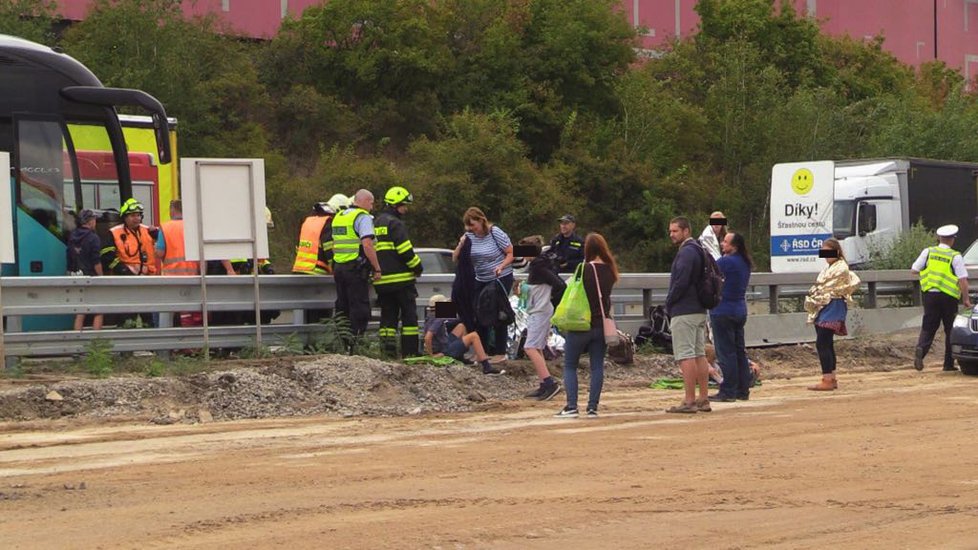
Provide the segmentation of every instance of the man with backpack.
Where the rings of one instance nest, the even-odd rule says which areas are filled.
[[[669,228],[670,239],[679,249],[671,267],[670,283],[665,305],[666,311],[670,318],[674,358],[679,364],[682,375],[685,394],[683,403],[666,410],[670,413],[694,413],[711,411],[708,393],[708,379],[709,367],[705,355],[706,319],[707,306],[713,307],[717,304],[702,303],[711,301],[714,289],[706,288],[714,285],[715,280],[708,280],[707,273],[710,261],[715,269],[715,262],[691,236],[691,225],[686,217],[676,217],[670,221]],[[698,388],[700,398],[695,397]]]

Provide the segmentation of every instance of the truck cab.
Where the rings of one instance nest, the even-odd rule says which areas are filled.
[[[887,249],[892,245],[901,232],[905,231],[903,207],[906,203],[900,199],[905,195],[908,162],[900,160],[842,162],[836,163],[833,211],[833,236],[840,241],[845,255],[850,265],[857,267],[867,264],[873,251]]]

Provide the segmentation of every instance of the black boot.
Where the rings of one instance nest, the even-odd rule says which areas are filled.
[[[924,367],[923,359],[926,354],[926,350],[920,346],[915,349],[914,368],[918,371],[922,371]]]

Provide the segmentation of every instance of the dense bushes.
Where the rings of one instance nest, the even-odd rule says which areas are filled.
[[[769,226],[767,199],[771,166],[778,162],[902,155],[978,161],[978,106],[959,73],[937,62],[910,69],[884,50],[885,36],[868,41],[822,36],[815,21],[797,15],[789,2],[769,0],[699,0],[701,23],[700,33],[668,46],[654,60],[635,62],[636,35],[616,0],[398,0],[332,0],[284,23],[278,36],[270,42],[246,43],[227,38],[212,19],[184,20],[171,0],[95,0],[93,15],[64,34],[60,45],[90,66],[106,84],[143,88],[158,96],[180,123],[181,154],[199,156],[262,156],[269,159],[269,200],[278,220],[273,245],[280,270],[289,264],[299,221],[314,201],[364,186],[380,194],[393,183],[409,186],[418,199],[408,218],[417,245],[445,246],[457,239],[463,208],[477,204],[515,236],[556,231],[555,217],[565,212],[577,213],[582,231],[602,230],[629,270],[665,270],[674,254],[665,229],[670,217],[684,213],[703,225],[710,210],[724,210],[735,229],[745,233],[761,268],[766,264]],[[1,28],[16,34],[19,23],[33,39],[46,38],[34,19],[4,22]],[[49,2],[18,0],[39,15],[50,14]]]

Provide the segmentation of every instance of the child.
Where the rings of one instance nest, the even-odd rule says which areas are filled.
[[[553,288],[565,286],[563,282],[556,273],[556,265],[553,255],[543,254],[531,260],[528,270],[526,305],[527,319],[526,325],[527,333],[524,349],[526,354],[530,359],[540,380],[540,385],[535,391],[528,393],[525,397],[545,401],[550,400],[562,390],[561,385],[551,376],[543,354],[551,329],[551,319],[555,310],[551,298]],[[519,244],[542,247],[542,239],[538,236],[525,239]]]
[[[476,332],[466,333],[466,325],[457,319],[439,318],[435,316],[435,303],[450,301],[444,296],[439,294],[431,297],[426,312],[424,332],[424,346],[426,354],[434,356],[448,356],[465,363],[464,357],[470,346],[474,349],[477,362],[482,366],[483,374],[488,375],[499,375],[504,374],[505,370],[498,369],[491,365],[480,338]],[[449,331],[449,323],[455,323],[453,327]]]

